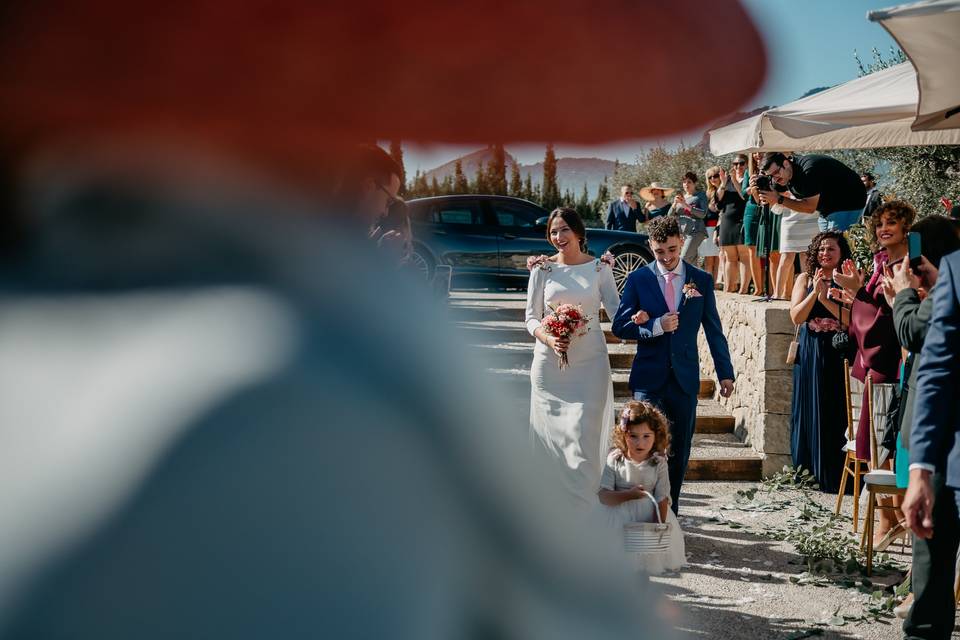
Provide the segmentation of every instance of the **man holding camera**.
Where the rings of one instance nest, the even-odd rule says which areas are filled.
[[[858,174],[841,162],[829,156],[814,154],[790,157],[780,152],[768,152],[762,157],[761,168],[764,175],[751,178],[751,186],[757,186],[759,199],[764,204],[780,204],[790,210],[802,213],[819,215],[818,225],[821,231],[831,230],[844,231],[861,219],[867,193]],[[794,197],[784,197],[777,185],[789,190]],[[769,177],[774,184],[766,184],[762,177]]]

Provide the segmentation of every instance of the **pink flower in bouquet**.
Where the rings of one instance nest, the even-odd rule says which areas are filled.
[[[589,319],[584,313],[580,305],[562,304],[552,309],[551,312],[542,319],[541,326],[548,334],[557,338],[571,338],[584,335],[588,330]],[[562,371],[569,365],[567,352],[563,352],[558,359],[558,366]]]
[[[551,271],[551,264],[547,255],[540,255],[538,256],[529,256],[526,261],[527,268],[530,272],[535,268],[540,268],[546,271]]]
[[[808,322],[808,329],[814,332],[835,332],[840,330],[840,325],[837,320],[830,318],[814,318]]]

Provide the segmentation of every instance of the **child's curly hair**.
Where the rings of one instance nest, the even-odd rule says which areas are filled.
[[[669,422],[664,414],[651,403],[643,401],[630,401],[622,411],[612,435],[613,446],[626,456],[627,448],[626,438],[630,427],[646,423],[654,433],[654,445],[651,453],[658,453],[665,456],[669,454],[671,439],[669,427]]]

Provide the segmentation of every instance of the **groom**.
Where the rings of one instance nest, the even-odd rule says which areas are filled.
[[[649,401],[662,409],[671,423],[672,453],[668,463],[673,512],[678,513],[680,490],[689,459],[695,424],[700,375],[697,334],[703,326],[719,379],[722,397],[732,394],[734,373],[716,305],[711,275],[680,259],[683,240],[676,217],[659,217],[648,224],[649,244],[656,262],[630,273],[626,281],[620,306],[613,321],[613,333],[620,338],[638,340],[637,349],[628,383],[635,399]],[[642,324],[641,309],[650,317]]]

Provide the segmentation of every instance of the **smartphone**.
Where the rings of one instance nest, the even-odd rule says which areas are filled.
[[[920,265],[922,256],[921,245],[921,238],[919,233],[915,232],[910,232],[907,234],[908,246],[908,257],[910,266],[912,270],[916,271]]]

